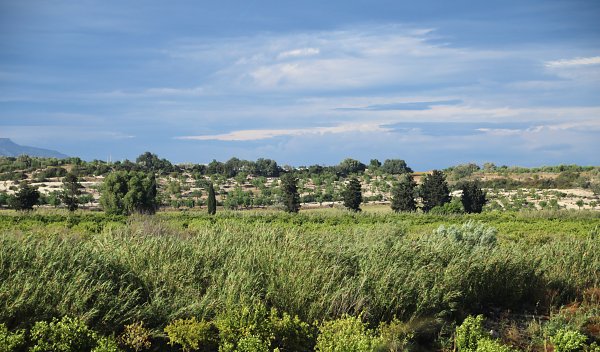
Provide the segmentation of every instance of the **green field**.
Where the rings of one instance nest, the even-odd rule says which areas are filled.
[[[587,345],[600,338],[600,298],[600,213],[583,211],[492,212],[470,215],[392,214],[379,207],[366,207],[363,213],[355,214],[336,209],[308,210],[294,216],[272,211],[220,212],[213,217],[193,212],[166,212],[151,216],[122,217],[86,212],[71,214],[55,211],[24,214],[7,211],[0,213],[0,320],[10,331],[29,330],[36,322],[67,316],[78,319],[100,335],[116,337],[123,349],[128,348],[122,337],[130,324],[141,322],[149,329],[150,350],[178,350],[178,345],[170,347],[163,328],[177,319],[194,317],[209,326],[202,350],[314,350],[329,350],[324,346],[347,333],[372,340],[369,348],[336,350],[452,350],[454,326],[469,315],[484,314],[499,333],[502,343],[523,350],[540,350],[560,328],[568,328],[587,336]],[[577,301],[574,319],[566,319],[560,307]],[[30,339],[19,348],[25,350],[35,342]],[[511,340],[511,331],[515,329],[522,337]],[[391,342],[402,340],[402,346]]]

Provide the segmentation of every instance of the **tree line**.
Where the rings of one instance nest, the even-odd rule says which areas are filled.
[[[248,171],[259,176],[280,177],[281,204],[284,210],[290,212],[299,212],[301,200],[298,184],[298,178],[316,174],[332,173],[343,176],[346,181],[340,195],[346,208],[353,211],[361,211],[360,206],[364,200],[361,184],[356,175],[368,169],[377,172],[400,176],[391,189],[391,207],[395,212],[420,210],[427,212],[434,210],[445,212],[452,212],[450,192],[444,173],[436,170],[425,176],[421,185],[417,187],[412,175],[413,170],[402,159],[387,159],[382,163],[373,158],[368,166],[357,160],[347,158],[334,167],[317,166],[293,168],[280,168],[275,161],[268,159],[259,159],[254,163],[234,158],[224,163],[214,161],[206,165],[205,172],[233,175]],[[165,159],[160,159],[157,155],[147,152],[136,158],[136,169],[114,171],[107,174],[101,187],[100,205],[107,213],[125,215],[134,213],[153,214],[159,208],[157,175],[174,166]],[[62,202],[71,211],[77,210],[82,196],[81,187],[76,169],[64,175],[62,190],[58,192],[56,203]],[[481,212],[486,201],[484,192],[477,182],[466,182],[461,185],[462,195],[462,209],[467,212]],[[9,207],[19,210],[31,210],[39,201],[41,195],[35,188],[23,181],[16,192],[7,201]],[[214,186],[211,181],[205,181],[204,188],[208,191],[207,206],[209,213],[215,214],[217,204]],[[174,189],[180,193],[181,189]]]

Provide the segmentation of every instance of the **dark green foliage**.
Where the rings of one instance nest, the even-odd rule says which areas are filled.
[[[33,206],[37,204],[40,198],[40,194],[38,190],[34,187],[30,185],[25,182],[22,182],[19,187],[19,189],[9,200],[9,206],[13,209],[23,211],[32,210]]]
[[[157,155],[150,152],[145,152],[136,158],[136,163],[141,167],[143,171],[155,173],[161,173],[165,174],[174,170],[173,166],[168,160],[164,159],[159,159]]]
[[[369,167],[370,170],[374,170],[380,168],[382,164],[381,163],[378,159],[371,159],[368,167]]]
[[[19,330],[11,332],[7,329],[6,324],[0,323],[0,352],[15,352],[20,351],[25,344],[25,330]]]
[[[58,352],[89,351],[97,345],[95,333],[87,327],[84,322],[76,318],[71,318],[66,316],[59,320],[55,319],[49,323],[43,321],[35,323],[31,330],[31,339],[34,345],[29,352],[45,352],[49,351]]]
[[[471,182],[465,182],[462,187],[462,192],[461,201],[463,205],[465,212],[470,213],[482,213],[483,207],[487,201],[486,196],[486,192],[482,190],[477,181],[473,181]]]
[[[358,173],[363,171],[366,169],[366,165],[357,160],[349,158],[347,158],[342,161],[337,167],[337,172],[342,175],[346,176],[353,173]]]
[[[69,172],[63,179],[63,189],[60,198],[62,202],[66,205],[69,211],[74,211],[78,208],[79,202],[79,197],[81,193],[81,189],[83,186],[79,183],[78,178],[75,174]]]
[[[362,202],[362,196],[361,185],[357,178],[353,177],[348,182],[345,189],[342,194],[343,198],[344,206],[350,210],[358,212],[361,211],[360,206]]]
[[[255,163],[253,172],[256,176],[273,177],[278,177],[280,173],[281,169],[278,165],[276,161],[269,159],[259,158]]]
[[[385,173],[392,174],[396,174],[411,173],[414,171],[409,167],[408,167],[405,161],[400,159],[386,159],[381,167],[381,170]]]
[[[281,178],[281,189],[284,208],[286,212],[291,213],[297,213],[300,208],[300,198],[297,185],[298,179],[294,175],[290,173],[285,173]]]
[[[428,212],[435,207],[443,205],[451,201],[450,192],[444,174],[438,170],[433,170],[432,174],[429,174],[425,176],[421,185],[419,192],[423,202],[423,211]]]
[[[108,214],[127,215],[134,213],[149,214],[155,213],[158,207],[156,198],[157,194],[157,186],[154,174],[147,174],[143,172],[129,172],[122,171],[109,174],[105,179],[102,186],[100,202],[103,208]]]
[[[208,214],[212,215],[216,214],[216,198],[213,183],[210,183],[209,186],[208,193],[207,206]]]
[[[411,174],[406,174],[401,177],[399,181],[392,190],[392,194],[391,207],[393,211],[398,212],[415,211],[416,209],[415,195],[416,191],[416,184]]]

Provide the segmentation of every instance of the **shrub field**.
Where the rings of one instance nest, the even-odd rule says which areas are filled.
[[[126,351],[275,351],[351,351],[462,350],[466,351],[543,350],[553,345],[558,352],[563,339],[581,340],[580,349],[594,350],[600,336],[600,215],[590,211],[540,211],[529,213],[489,213],[455,216],[412,214],[353,214],[338,212],[289,215],[269,212],[219,213],[215,216],[191,213],[161,213],[157,215],[125,218],[94,213],[0,214],[0,346],[0,351]],[[461,342],[463,338],[473,340],[474,346]]]

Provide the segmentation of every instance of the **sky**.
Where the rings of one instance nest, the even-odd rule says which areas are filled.
[[[262,157],[295,166],[318,164],[333,165],[348,157],[368,163],[370,159],[403,159],[416,171],[468,163],[531,166],[565,164],[600,165],[600,0],[414,1],[345,1],[225,0],[217,1],[83,0],[0,0],[0,135],[23,145],[52,149],[88,160],[133,160],[146,150],[175,162],[207,163],[214,159],[225,161],[231,157],[252,160]]]

